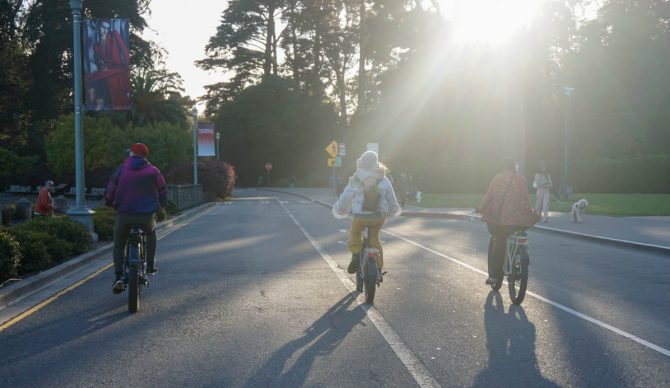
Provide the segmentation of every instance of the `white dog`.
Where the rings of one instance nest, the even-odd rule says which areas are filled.
[[[586,199],[582,198],[576,202],[572,205],[572,209],[570,214],[572,218],[573,222],[582,222],[582,217],[588,205],[588,201]]]

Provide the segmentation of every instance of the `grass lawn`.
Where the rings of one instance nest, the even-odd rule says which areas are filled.
[[[569,201],[563,202],[557,201],[553,196],[550,202],[550,211],[569,212],[573,202],[585,197],[589,203],[587,213],[614,216],[670,216],[670,194],[594,194],[584,193],[582,194],[573,194]],[[419,206],[426,208],[475,208],[483,197],[483,193],[469,193],[439,194],[425,193],[421,204],[416,204],[414,200],[407,201],[407,204]],[[531,194],[531,200],[534,207],[535,201],[535,196]]]

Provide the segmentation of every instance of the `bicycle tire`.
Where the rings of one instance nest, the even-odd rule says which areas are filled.
[[[139,265],[129,265],[128,272],[128,308],[130,313],[134,313],[139,310],[140,300],[140,282]],[[129,250],[129,258],[134,257],[131,255],[139,255],[139,250],[137,246],[131,246]]]
[[[365,302],[373,305],[376,291],[378,271],[377,265],[374,260],[367,260],[367,267],[365,270],[364,288]]]
[[[359,292],[363,292],[363,287],[364,279],[363,281],[364,274],[362,270],[359,265],[359,268],[356,273],[356,291]]]
[[[526,293],[528,278],[529,255],[525,247],[520,247],[518,252],[520,259],[514,267],[513,270],[513,278],[508,280],[508,285],[510,297],[513,303],[517,305],[521,304],[524,299]]]
[[[490,284],[491,287],[493,291],[498,291],[501,287],[503,283],[503,279],[497,279],[499,280],[495,283]],[[491,235],[489,243],[488,251],[488,255],[487,258],[490,258],[490,257],[492,253],[494,241],[493,235]],[[489,260],[490,263],[490,259]]]

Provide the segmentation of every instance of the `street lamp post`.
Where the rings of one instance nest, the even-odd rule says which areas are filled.
[[[76,207],[67,212],[70,218],[84,225],[95,242],[98,236],[94,233],[93,216],[94,212],[86,207],[85,200],[85,183],[84,168],[83,131],[81,123],[82,108],[81,95],[81,18],[82,0],[71,0],[70,4],[72,12],[73,32],[73,69],[74,91],[74,109],[75,143],[75,173],[76,195]]]
[[[194,178],[194,185],[198,185],[197,164],[197,116],[198,112],[196,107],[194,106],[192,110],[193,120],[193,150]]]
[[[216,138],[216,155],[218,161],[220,159],[219,154],[219,149],[220,133],[218,132],[217,131],[215,136]]]
[[[564,150],[563,173],[563,184],[561,190],[561,195],[562,199],[567,199],[570,195],[572,191],[572,188],[569,183],[568,178],[569,149],[570,137],[570,127],[572,104],[572,94],[575,89],[574,87],[564,86],[563,90],[566,97],[565,118],[564,127]]]

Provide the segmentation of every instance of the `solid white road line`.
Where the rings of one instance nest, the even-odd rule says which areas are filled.
[[[374,324],[383,337],[413,377],[420,387],[426,387],[442,387],[432,376],[414,353],[404,343],[400,337],[391,326],[375,308],[365,303],[360,295],[358,301],[360,306],[366,313],[371,322]],[[355,284],[349,277],[320,245],[305,229],[287,208],[279,201],[278,202],[321,256],[335,273],[347,289],[351,292],[355,291]]]
[[[666,349],[618,328],[570,308],[566,306],[535,293],[527,291],[526,294],[551,305],[572,315],[597,325],[623,337],[627,338],[664,355],[670,357],[670,350]],[[400,239],[422,249],[453,262],[459,265],[488,277],[487,272],[483,271],[461,261],[425,246],[392,232],[383,229],[383,232]]]

